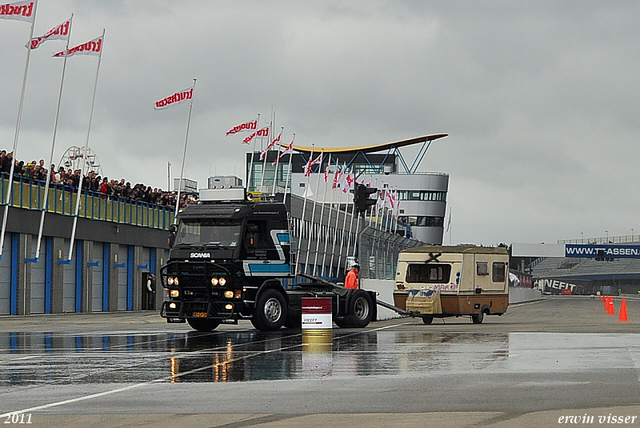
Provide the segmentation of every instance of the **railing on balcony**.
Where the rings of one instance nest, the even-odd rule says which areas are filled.
[[[174,220],[174,208],[140,201],[109,196],[96,192],[82,190],[79,217],[89,219],[167,230]],[[17,179],[12,183],[13,189],[9,205],[13,207],[34,210],[40,210],[45,194],[45,185],[44,181]],[[52,185],[49,190],[46,212],[71,216],[75,214],[77,193],[63,188],[57,185]],[[9,180],[5,177],[1,177],[0,182],[1,205],[5,205]]]

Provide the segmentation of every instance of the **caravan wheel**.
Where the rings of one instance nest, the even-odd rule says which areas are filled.
[[[473,314],[471,317],[474,324],[480,324],[482,323],[484,319],[485,313],[486,312],[482,311],[481,312],[477,314]]]

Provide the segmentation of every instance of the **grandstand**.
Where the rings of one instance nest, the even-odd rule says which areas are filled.
[[[626,258],[615,258],[604,261],[588,258],[562,258],[549,257],[536,260],[530,264],[535,288],[539,288],[544,292],[556,294],[569,289],[574,294],[595,294],[599,292],[606,294],[640,294],[640,259]],[[616,236],[618,237],[596,238],[583,241],[596,244],[619,243],[633,245],[640,245],[640,240],[638,236]],[[561,241],[558,243],[581,243],[582,239],[581,240]]]

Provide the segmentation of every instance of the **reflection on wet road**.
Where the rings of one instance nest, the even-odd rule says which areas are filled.
[[[635,368],[640,366],[640,335],[630,334],[615,336],[587,333],[579,334],[509,333],[500,334],[408,332],[380,329],[364,331],[334,330],[331,347],[303,347],[301,331],[284,330],[268,334],[253,330],[215,331],[211,333],[181,332],[85,334],[71,335],[56,333],[0,333],[0,386],[34,386],[52,384],[139,383],[153,381],[180,383],[257,381],[331,377],[394,376],[431,376],[472,371],[490,373],[551,371],[598,370],[606,360],[607,368]]]

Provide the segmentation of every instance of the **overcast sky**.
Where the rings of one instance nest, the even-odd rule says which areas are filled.
[[[261,125],[275,112],[276,127],[285,126],[283,140],[288,143],[295,132],[297,145],[343,147],[382,143],[435,133],[450,135],[433,143],[420,167],[423,172],[442,172],[450,174],[448,203],[452,211],[451,227],[443,242],[495,245],[504,242],[554,243],[558,240],[640,234],[640,34],[638,1],[374,1],[291,1],[39,0],[34,35],[40,35],[74,14],[71,47],[99,36],[106,29],[90,142],[105,176],[167,188],[169,161],[173,177],[179,175],[189,107],[185,104],[155,112],[153,102],[189,86],[197,77],[185,174],[204,188],[210,175],[242,175],[243,154],[247,148],[238,136],[225,137],[228,128],[261,114]],[[17,158],[27,161],[49,157],[63,60],[50,56],[65,47],[63,41],[48,41],[32,53]],[[68,60],[54,160],[57,165],[68,146],[85,146],[97,57],[76,55]],[[0,19],[1,53],[0,147],[12,148],[29,32],[29,23]],[[402,151],[411,160],[417,148]]]

